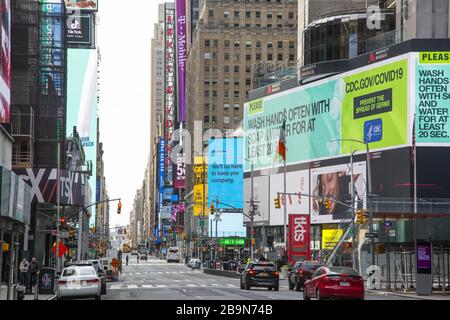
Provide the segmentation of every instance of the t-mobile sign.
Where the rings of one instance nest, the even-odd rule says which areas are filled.
[[[310,216],[301,214],[289,214],[289,245],[288,250],[289,262],[292,264],[299,260],[310,260]]]

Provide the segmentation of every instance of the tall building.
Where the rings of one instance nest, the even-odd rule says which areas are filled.
[[[202,3],[200,15],[188,54],[186,83],[187,101],[187,128],[190,132],[192,137],[192,156],[199,151],[194,149],[194,140],[198,141],[199,137],[194,137],[194,123],[201,124],[201,133],[209,129],[217,129],[229,136],[236,135],[235,130],[239,128],[243,117],[243,106],[247,100],[248,92],[253,88],[256,81],[255,75],[261,66],[265,65],[290,67],[295,65],[297,60],[297,1],[288,0],[280,1],[229,1],[207,0]],[[192,191],[193,175],[192,166],[188,166],[186,171],[187,179],[186,194]]]

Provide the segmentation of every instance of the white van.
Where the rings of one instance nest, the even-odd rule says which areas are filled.
[[[181,254],[179,248],[175,247],[170,247],[168,250],[167,258],[167,262],[169,263],[173,261],[179,263],[181,259]]]

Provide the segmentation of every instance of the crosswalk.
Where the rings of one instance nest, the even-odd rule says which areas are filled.
[[[184,285],[176,284],[169,284],[171,285],[163,284],[113,284],[109,286],[108,290],[125,290],[148,289],[172,289],[189,288],[187,289],[196,288],[214,288],[218,289],[223,288],[239,288],[239,285],[233,284],[221,284],[217,283],[201,284],[197,284],[189,283]],[[286,286],[280,286],[280,288],[289,288]]]
[[[197,270],[190,270],[188,271],[154,271],[136,272],[131,272],[129,273],[125,271],[124,274],[132,276],[133,275],[143,275],[160,274],[158,275],[169,274],[171,275],[176,274],[184,274],[201,273],[201,271]]]

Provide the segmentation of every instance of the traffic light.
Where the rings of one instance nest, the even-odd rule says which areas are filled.
[[[281,208],[280,201],[280,197],[278,194],[277,198],[274,199],[274,204],[276,209],[280,209]]]
[[[59,220],[61,226],[65,226],[66,222],[64,217],[61,217]]]
[[[214,212],[214,203],[211,203],[210,208],[212,215]]]
[[[122,206],[121,200],[120,199],[118,205],[117,210],[117,214],[121,214],[121,210]]]
[[[75,234],[75,230],[71,229],[70,231],[69,229],[69,238],[73,238]]]
[[[357,223],[362,225],[366,223],[366,218],[364,210],[361,209],[357,211]]]
[[[324,202],[324,206],[327,211],[329,211],[331,207],[331,203],[330,199],[325,198],[323,204]]]

